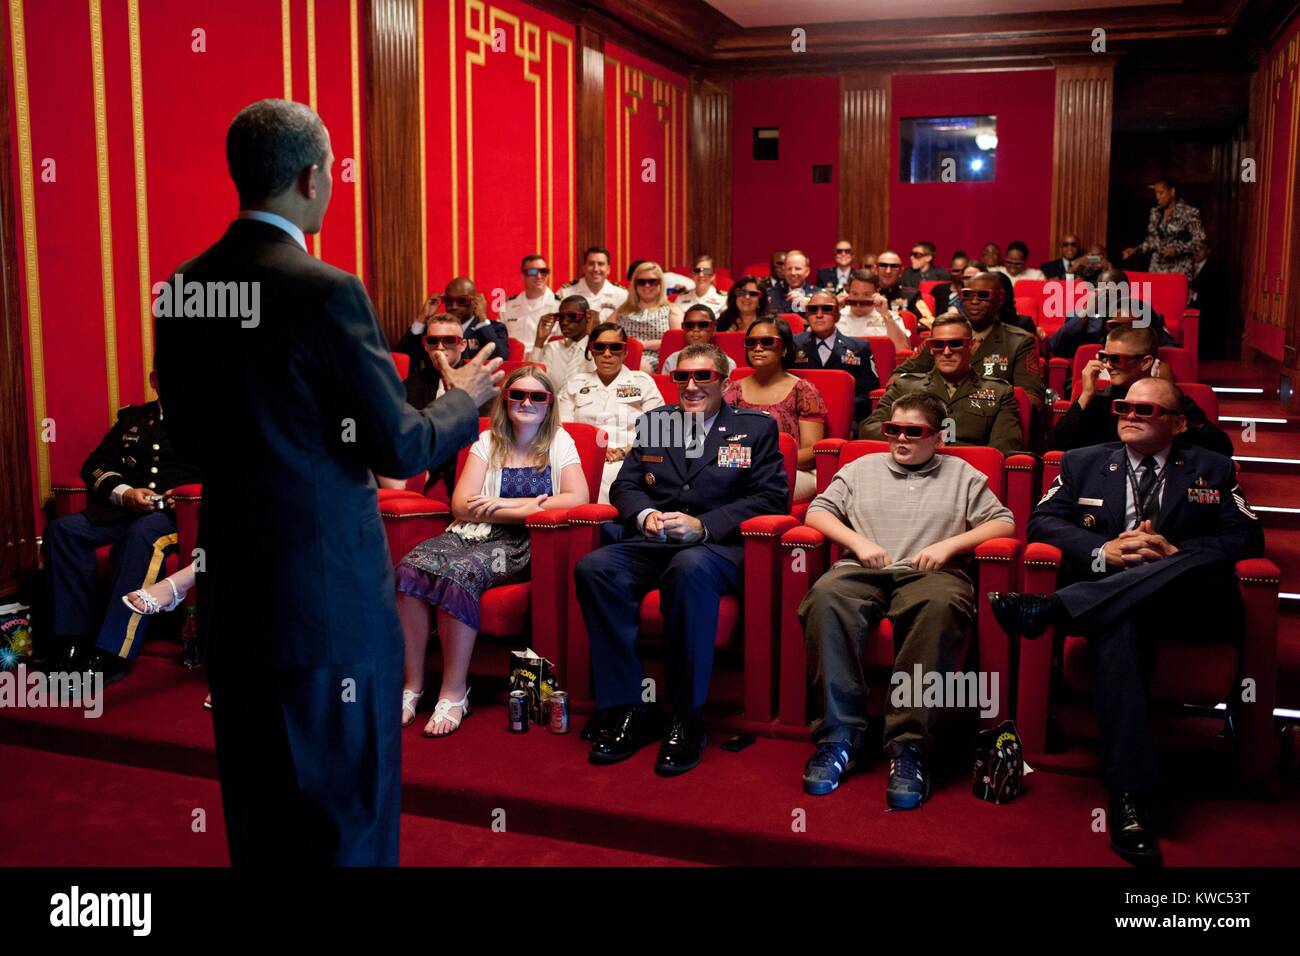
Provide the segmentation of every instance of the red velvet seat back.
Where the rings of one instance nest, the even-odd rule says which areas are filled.
[[[1181,339],[1182,317],[1187,305],[1189,288],[1187,275],[1180,273],[1127,272],[1131,284],[1150,283],[1150,293],[1149,298],[1140,294],[1142,290],[1138,287],[1133,293],[1145,301],[1165,319],[1166,324],[1175,335]]]
[[[410,366],[410,356],[404,353],[394,352],[389,352],[394,363],[399,379],[405,380],[409,376]]]
[[[725,352],[738,366],[747,367],[748,361],[744,345],[744,340],[746,336],[744,331],[719,332],[715,337],[715,344]]]
[[[885,383],[898,363],[895,346],[891,340],[883,336],[863,338],[870,346],[872,355],[880,383]]]
[[[850,373],[836,369],[790,369],[791,374],[804,379],[818,389],[827,407],[828,415],[825,438],[849,438],[853,414],[856,383]],[[738,381],[753,374],[753,368],[747,366],[738,368],[731,373],[732,380]]]

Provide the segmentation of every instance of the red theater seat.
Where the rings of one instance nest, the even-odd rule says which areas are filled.
[[[526,352],[525,344],[521,341],[512,337],[508,339],[508,354],[505,358],[510,361],[517,362],[524,361]]]
[[[781,537],[779,724],[789,728],[804,727],[808,722],[808,668],[803,632],[796,610],[813,584],[840,556],[840,549],[811,527],[800,525]],[[995,723],[1010,716],[1012,666],[1009,639],[996,625],[987,601],[987,591],[1013,589],[1022,542],[1014,538],[999,538],[980,544],[975,553],[977,572],[974,591],[977,599],[976,638],[972,644],[981,671],[998,672],[998,714],[988,722]],[[872,684],[872,697],[879,702],[886,692],[895,657],[892,626],[887,620],[871,630],[862,666]],[[991,490],[1015,512],[1008,498],[1007,474],[1002,454],[988,447],[944,447],[939,453],[960,457],[987,475]],[[888,442],[857,440],[840,444],[826,484],[838,469],[864,455],[888,451]],[[823,488],[822,460],[819,456],[819,489]]]
[[[1238,673],[1255,679],[1255,702],[1243,704],[1237,728],[1240,768],[1244,778],[1254,784],[1267,785],[1278,770],[1279,744],[1274,728],[1273,710],[1276,704],[1279,568],[1266,558],[1238,561],[1236,573],[1245,607],[1244,639],[1239,656],[1232,647],[1180,640],[1177,636],[1161,635],[1156,638],[1157,663],[1153,671],[1151,693],[1153,704],[1177,708],[1188,705],[1212,708],[1223,701],[1223,695],[1236,685]],[[1016,719],[1027,754],[1046,754],[1050,716],[1069,703],[1091,700],[1092,670],[1084,637],[1060,633],[1020,643]],[[1028,544],[1023,557],[1024,591],[1032,593],[1053,593],[1061,585],[1061,550],[1043,542]]]
[[[545,363],[537,362],[513,360],[502,361],[500,369],[508,377],[513,372],[522,367],[534,367],[544,373],[547,371]]]
[[[725,352],[739,366],[748,366],[748,360],[744,342],[746,335],[744,331],[718,332],[715,337],[715,344]]]
[[[806,326],[804,318],[800,314],[794,313],[779,313],[780,318],[784,319],[791,328],[792,334],[796,335],[800,334],[804,331]]]
[[[769,263],[764,262],[762,263],[751,263],[738,273],[738,275],[748,275],[757,278],[770,277],[770,267]]]
[[[887,382],[898,362],[895,347],[891,340],[883,336],[863,338],[870,345],[872,357],[875,364],[878,378],[881,383]]]
[[[1126,272],[1131,283],[1150,283],[1150,306],[1164,317],[1166,326],[1172,334],[1193,357],[1193,367],[1189,378],[1195,378],[1198,370],[1194,362],[1198,351],[1199,329],[1199,309],[1187,307],[1189,288],[1187,276],[1182,273]]]
[[[568,605],[564,599],[568,520],[569,510],[549,510],[534,515],[527,520],[532,552],[531,581],[491,588],[482,597],[480,634],[512,639],[522,646],[525,642],[565,672],[564,652]],[[422,495],[381,499],[379,506],[394,566],[417,544],[444,532],[452,521],[450,504]],[[586,424],[564,423],[564,427],[577,444],[592,501],[597,497],[603,470],[605,439],[603,430]],[[469,453],[468,446],[459,452],[456,474],[460,476]],[[480,418],[480,431],[490,428],[490,419]]]
[[[405,353],[394,352],[390,352],[390,356],[392,357],[399,379],[404,380],[408,377],[410,368],[410,356]]]
[[[851,374],[843,370],[829,369],[789,369],[790,373],[807,381],[818,389],[827,407],[828,417],[825,437],[849,439],[853,414],[856,383]],[[731,379],[738,381],[754,373],[752,367],[739,367],[731,373]]]
[[[744,546],[742,595],[722,597],[716,640],[718,646],[742,646],[744,657],[744,715],[745,721],[770,722],[775,700],[775,670],[779,542],[781,535],[797,525],[796,519],[789,514],[752,517],[741,525]],[[565,655],[568,667],[570,698],[584,708],[592,702],[589,639],[578,604],[573,571],[578,559],[601,546],[601,526],[617,519],[617,510],[611,505],[595,504],[573,509],[569,515],[569,544],[567,557],[568,645]],[[642,637],[662,636],[664,623],[659,611],[659,592],[656,588],[643,598],[639,612]],[[789,500],[793,495],[798,448],[792,437],[781,433],[780,444],[787,472]]]
[[[1072,359],[1051,358],[1048,369],[1048,387],[1058,395],[1063,396],[1066,368],[1070,369],[1071,392],[1070,400],[1077,398],[1082,388],[1082,371],[1087,362],[1093,360],[1101,349],[1101,345],[1091,344],[1080,345]],[[1194,357],[1186,348],[1163,346],[1157,351],[1160,361],[1168,365],[1177,383],[1196,381]],[[1070,402],[1058,396],[1058,403],[1063,401],[1067,409]]]
[[[932,315],[937,315],[936,298],[935,300],[934,289],[940,286],[946,285],[950,285],[949,280],[923,280],[919,285],[919,289],[921,297],[929,309]]]

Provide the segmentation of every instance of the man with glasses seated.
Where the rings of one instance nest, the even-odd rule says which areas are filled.
[[[961,313],[972,331],[973,343],[971,362],[977,375],[1021,387],[1038,403],[1043,403],[1045,392],[1035,336],[998,319],[1003,297],[1002,285],[995,273],[979,273],[967,279],[959,294]],[[934,366],[933,352],[923,348],[917,355],[896,367],[896,374],[915,372],[929,372]],[[940,320],[936,319],[933,328],[937,329]]]
[[[699,304],[708,306],[716,317],[726,306],[727,300],[725,295],[717,290],[714,285],[715,277],[713,260],[709,255],[697,256],[692,269],[695,288],[679,295],[673,304],[676,309],[683,313],[692,306]]]
[[[596,322],[607,321],[615,310],[625,302],[628,296],[628,290],[609,280],[611,261],[608,249],[598,246],[592,246],[583,251],[583,275],[558,291],[557,295],[561,298],[573,295],[581,296],[598,315]]]
[[[693,304],[686,309],[682,324],[686,346],[698,344],[713,344],[717,330],[714,312],[705,304]],[[678,360],[685,347],[668,356],[662,364],[660,372],[669,373],[676,369]],[[728,375],[736,368],[736,362],[727,355]]]
[[[565,385],[575,374],[596,370],[587,352],[587,334],[599,321],[596,311],[589,308],[587,300],[579,295],[570,295],[561,300],[558,313],[541,317],[528,360],[545,364],[548,377],[559,394]],[[560,338],[549,341],[558,320]]]
[[[793,337],[797,352],[794,368],[807,369],[832,369],[848,372],[855,380],[853,423],[860,422],[870,414],[870,393],[880,385],[869,342],[846,336],[837,327],[839,307],[835,296],[827,291],[820,291],[811,297],[805,309],[808,330]]]
[[[784,264],[787,253],[785,249],[775,249],[771,254],[769,261],[769,275],[758,279],[760,290],[770,295],[772,287],[785,279]]]
[[[809,297],[819,288],[811,279],[809,261],[806,255],[799,250],[791,250],[786,253],[784,264],[784,279],[773,284],[769,291],[769,303],[771,311],[778,314],[785,313],[802,313]]]
[[[1079,256],[1080,242],[1078,236],[1072,233],[1067,233],[1061,237],[1059,245],[1060,257],[1040,265],[1040,269],[1045,279],[1062,279],[1073,274],[1071,266],[1074,260]]]
[[[817,750],[804,769],[803,790],[812,795],[829,795],[855,763],[867,728],[866,686],[861,675],[864,644],[871,627],[887,617],[894,624],[895,674],[950,673],[962,668],[975,606],[968,556],[985,540],[1015,534],[1012,514],[989,489],[985,475],[960,458],[935,454],[944,444],[945,405],[931,395],[918,392],[899,397],[881,431],[891,446],[888,453],[866,455],[843,467],[809,508],[805,522],[842,548],[844,557],[812,586],[798,610],[824,710],[812,728]],[[885,701],[884,749],[892,758],[885,802],[894,809],[915,809],[929,797],[927,759],[942,710],[914,704],[898,705]]]
[[[989,593],[996,620],[1008,634],[1033,640],[1053,626],[1087,638],[1095,665],[1095,705],[1099,720],[1104,780],[1111,796],[1107,829],[1113,851],[1137,864],[1157,863],[1161,857],[1150,813],[1159,777],[1147,710],[1147,692],[1156,662],[1153,640],[1166,634],[1203,641],[1240,633],[1241,603],[1234,572],[1235,562],[1263,554],[1263,533],[1237,482],[1231,458],[1181,442],[1186,425],[1181,391],[1168,380],[1145,378],[1132,385],[1126,397],[1109,403],[1118,421],[1119,441],[1069,451],[1063,456],[1060,475],[1039,503],[1028,524],[1028,539],[1058,546],[1073,582],[1051,594]],[[1230,687],[1223,688],[1230,701],[1238,699]]]
[[[1157,344],[1156,334],[1151,328],[1134,328],[1131,324],[1118,326],[1108,334],[1103,349],[1083,367],[1080,395],[1056,424],[1050,435],[1050,448],[1058,450],[1067,450],[1116,441],[1118,437],[1117,422],[1111,411],[1111,402],[1116,399],[1125,399],[1133,384],[1155,375]],[[1191,399],[1187,399],[1183,413],[1188,425],[1179,440],[1231,457],[1234,453],[1233,443],[1228,435],[1209,420],[1204,410]],[[1108,382],[1101,381],[1103,371],[1108,377]]]
[[[698,765],[705,743],[701,713],[709,690],[721,596],[738,593],[742,579],[742,521],[764,514],[783,514],[788,510],[788,484],[775,421],[763,413],[732,408],[723,401],[726,358],[715,345],[692,345],[684,349],[672,376],[679,389],[680,403],[650,410],[640,419],[635,443],[611,489],[610,500],[618,512],[618,522],[604,526],[614,541],[584,556],[575,567],[576,588],[589,638],[598,713],[590,759],[595,765],[621,762],[649,743],[662,740],[654,771],[667,777],[685,772]],[[664,624],[667,687],[657,696],[671,706],[671,726],[665,738],[659,712],[644,702],[644,673],[636,648],[642,598],[657,587]]]
[[[901,282],[903,271],[902,259],[896,251],[886,250],[877,257],[875,270],[879,281],[879,293],[887,300],[890,310],[895,313],[910,307],[914,297],[920,296],[918,290],[906,290]]]
[[[838,293],[843,291],[847,288],[851,274],[854,268],[852,244],[847,240],[841,240],[836,243],[834,254],[836,264],[832,267],[818,270],[816,278],[816,285],[821,288],[829,288]]]
[[[950,279],[950,271],[933,265],[937,247],[932,242],[922,241],[913,244],[910,251],[910,266],[901,273],[900,284],[911,294],[919,293],[921,281],[940,280]]]
[[[521,263],[521,272],[523,279],[523,291],[507,300],[500,314],[501,321],[506,327],[510,337],[522,343],[526,349],[533,347],[539,322],[542,316],[556,311],[558,299],[548,286],[550,271],[544,257],[539,254],[533,254],[524,257]]]
[[[488,317],[485,297],[477,291],[472,280],[464,276],[454,278],[448,283],[442,295],[431,295],[424,305],[421,315],[399,341],[394,351],[410,355],[413,367],[424,365],[427,359],[422,339],[429,319],[436,314],[454,313],[467,316],[461,330],[466,342],[464,357],[466,361],[472,360],[483,347],[491,342],[495,347],[491,357],[507,359],[509,333],[504,323],[493,321]]]
[[[932,358],[930,371],[905,372],[895,377],[886,390],[874,412],[863,422],[859,434],[861,438],[881,440],[885,437],[883,426],[891,418],[893,402],[907,395],[921,393],[932,395],[944,406],[951,421],[945,440],[948,444],[992,446],[1005,455],[1026,450],[1013,387],[1003,380],[979,376],[972,366],[972,331],[967,319],[949,317],[936,320],[932,334],[924,343]]]

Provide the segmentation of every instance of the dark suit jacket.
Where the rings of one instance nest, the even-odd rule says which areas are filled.
[[[124,407],[118,411],[117,422],[83,464],[81,475],[88,491],[88,503],[83,515],[93,526],[131,522],[143,513],[113,505],[111,498],[112,489],[124,483],[134,488],[148,488],[158,495],[180,485],[201,481],[198,468],[179,458],[167,431],[167,417],[156,400],[139,405]]]
[[[841,284],[839,280],[837,269],[833,267],[816,270],[816,285],[821,288],[827,288],[838,289],[846,287],[847,282]]]
[[[795,368],[840,370],[850,373],[855,378],[855,391],[853,420],[858,423],[871,414],[870,393],[880,385],[869,342],[864,339],[849,337],[836,330],[832,342],[832,354],[826,363],[822,365],[820,345],[810,330],[795,336],[794,341],[800,357],[795,363]],[[851,355],[856,361],[845,361]]]
[[[1063,259],[1058,258],[1041,264],[1039,268],[1044,275],[1045,279],[1063,279],[1066,272],[1066,267]]]
[[[1066,450],[1119,441],[1117,420],[1111,410],[1111,401],[1128,393],[1126,388],[1122,390],[1113,389],[1105,395],[1098,394],[1083,408],[1074,400],[1066,413],[1053,428],[1050,437],[1051,449]],[[1232,440],[1225,432],[1210,422],[1204,410],[1192,400],[1187,399],[1187,430],[1178,437],[1180,441],[1230,457],[1235,453]]]
[[[203,470],[204,488],[200,543],[206,553],[201,627],[214,663],[225,654],[239,659],[241,668],[318,668],[401,661],[403,643],[396,615],[393,569],[378,508],[374,473],[403,478],[436,467],[478,436],[478,414],[467,394],[457,390],[420,412],[409,406],[361,280],[313,258],[282,230],[263,222],[236,220],[216,244],[178,269],[187,282],[259,282],[260,312],[256,326],[242,327],[239,318],[158,318],[155,329],[160,390],[176,450]]]
[[[1180,549],[1198,548],[1216,552],[1229,569],[1236,561],[1263,554],[1263,537],[1257,518],[1249,508],[1236,479],[1232,459],[1176,441],[1166,463],[1167,473],[1155,529]],[[1060,548],[1072,572],[1078,577],[1093,578],[1094,551],[1126,529],[1126,448],[1122,443],[1116,442],[1069,451],[1063,456],[1061,474],[1036,507],[1027,527],[1030,541],[1043,541]]]
[[[639,533],[637,519],[642,510],[677,511],[697,517],[709,532],[706,544],[718,546],[726,557],[739,562],[742,542],[739,525],[749,518],[764,514],[785,514],[788,510],[789,483],[779,445],[779,432],[776,422],[764,412],[735,408],[723,402],[700,456],[687,457],[683,442],[672,439],[681,433],[681,406],[662,406],[646,413],[638,423],[637,440],[610,488],[610,500],[628,533]],[[720,449],[730,447],[749,448],[748,467],[725,467],[720,464]],[[652,443],[640,444],[644,435]]]
[[[462,356],[463,361],[470,361],[489,341],[496,345],[493,356],[509,360],[509,332],[504,322],[490,321],[480,322],[475,318],[464,324],[462,330],[467,344]],[[422,336],[411,332],[409,327],[393,350],[410,356],[412,369],[432,366],[423,345]]]

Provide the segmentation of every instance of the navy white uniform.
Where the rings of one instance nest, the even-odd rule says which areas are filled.
[[[121,504],[121,493],[134,488],[146,488],[160,495],[176,486],[201,481],[197,468],[180,460],[168,436],[163,410],[157,401],[120,409],[114,426],[87,459],[80,472],[89,496],[85,511],[55,519],[47,527],[42,542],[52,590],[52,633],[57,642],[77,645],[97,632],[95,643],[100,650],[132,661],[144,643],[151,618],[129,611],[117,597],[158,582],[165,574],[165,557],[175,550],[177,541],[174,511],[170,509],[146,512],[132,510]],[[102,621],[96,612],[95,550],[103,545],[113,545],[113,579],[108,607]]]
[[[1041,499],[1028,524],[1029,540],[1046,542],[1063,550],[1063,562],[1076,581],[1056,593],[1074,621],[1068,630],[1087,636],[1096,662],[1096,702],[1101,730],[1106,784],[1111,791],[1148,791],[1156,785],[1156,765],[1146,710],[1146,691],[1154,665],[1154,638],[1175,633],[1189,640],[1203,640],[1240,627],[1240,603],[1233,573],[1235,562],[1263,554],[1263,533],[1235,478],[1233,460],[1213,452],[1176,441],[1164,459],[1149,508],[1155,530],[1180,550],[1169,557],[1134,567],[1093,570],[1101,565],[1098,549],[1138,522],[1135,499],[1142,486],[1143,466],[1122,443],[1115,442],[1065,452],[1059,477]]]
[[[643,670],[636,649],[641,599],[651,590],[660,589],[666,648],[667,681],[674,713],[684,715],[703,706],[708,694],[721,596],[739,591],[743,551],[740,524],[753,516],[787,513],[789,488],[775,420],[764,413],[733,408],[724,402],[705,436],[701,453],[696,457],[670,436],[682,434],[669,420],[682,413],[679,405],[668,405],[642,415],[639,438],[664,441],[650,444],[635,443],[611,489],[611,503],[618,511],[618,525],[606,526],[615,541],[584,556],[575,567],[576,585],[590,641],[597,707],[604,708],[641,704]],[[647,538],[640,529],[646,511],[680,512],[700,519],[706,532],[704,541],[688,544]]]
[[[558,312],[559,298],[547,287],[539,297],[531,299],[522,291],[505,302],[500,313],[500,322],[506,327],[509,337],[522,342],[527,350],[533,348],[541,318],[545,315]]]

